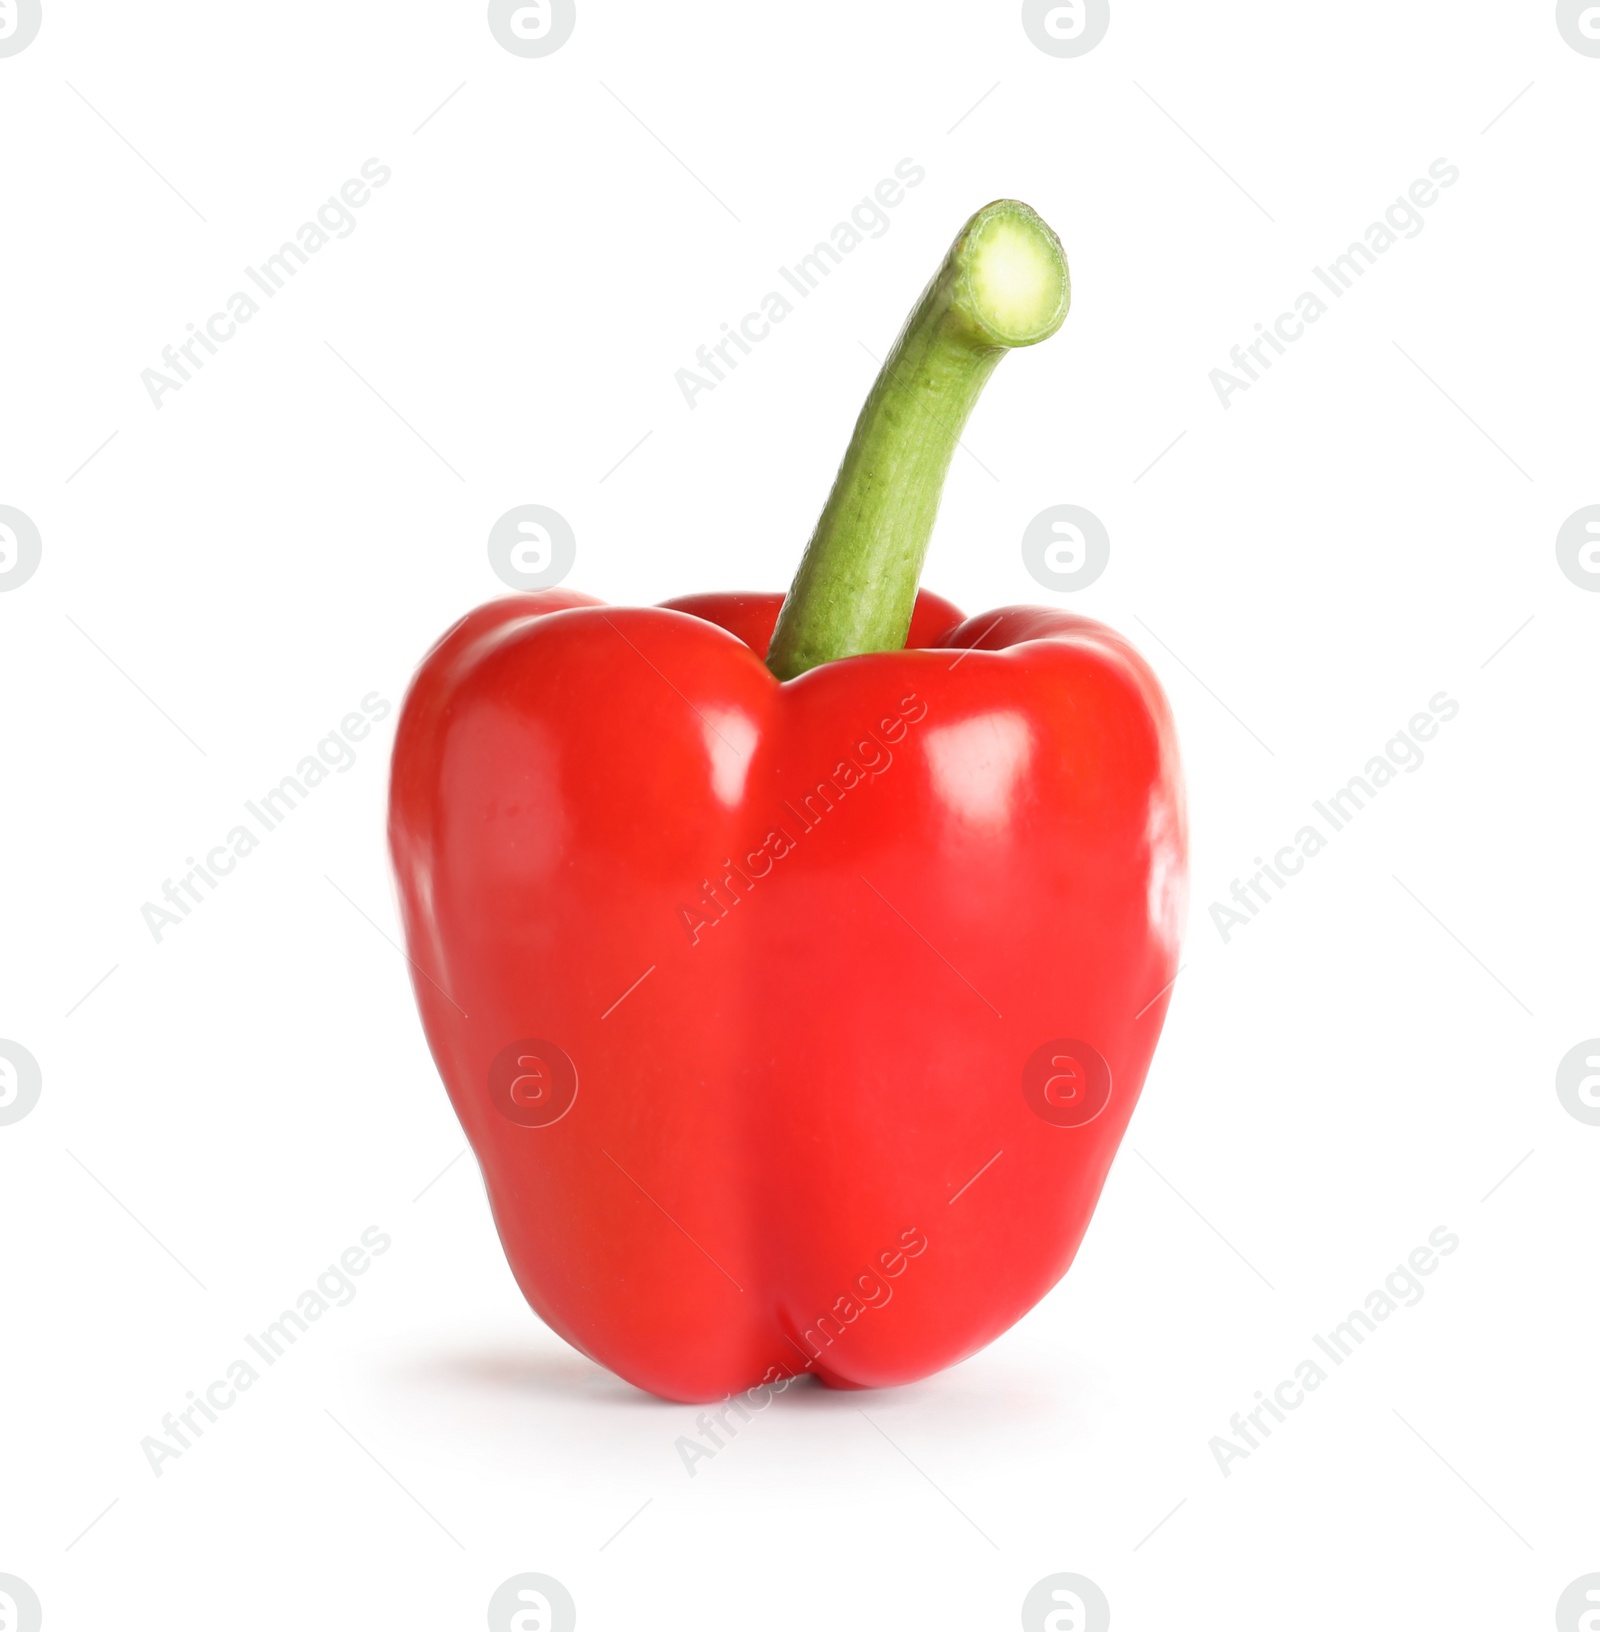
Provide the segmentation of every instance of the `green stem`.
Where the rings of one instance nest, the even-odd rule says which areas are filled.
[[[904,647],[923,564],[951,458],[973,407],[1005,350],[1044,341],[1060,327],[1071,301],[1068,269],[1059,241],[1045,222],[1024,203],[1002,199],[983,208],[966,224],[908,319],[861,410],[848,450],[779,616],[767,661],[779,680],[789,680],[820,664],[861,653]]]

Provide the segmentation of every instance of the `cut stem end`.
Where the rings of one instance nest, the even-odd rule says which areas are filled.
[[[1070,285],[1066,260],[1057,236],[1032,209],[1018,201],[1004,200],[989,205],[970,220],[953,250],[958,269],[955,303],[966,311],[980,335],[1005,349],[1033,345],[1053,335],[1065,320],[1070,302]]]

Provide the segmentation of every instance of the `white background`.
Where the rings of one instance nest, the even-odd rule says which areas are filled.
[[[1009,5],[581,5],[570,43],[533,61],[498,46],[480,7],[46,3],[39,38],[0,65],[0,499],[38,524],[43,565],[0,605],[0,1030],[40,1060],[42,1100],[0,1135],[0,1568],[33,1586],[49,1628],[480,1627],[494,1587],[523,1570],[565,1582],[584,1628],[1014,1627],[1027,1588],[1056,1570],[1097,1581],[1118,1628],[1546,1626],[1567,1583],[1600,1567],[1594,1203],[1600,1136],[1557,1101],[1556,1063],[1599,1029],[1594,685],[1600,604],[1557,570],[1555,530],[1596,492],[1595,113],[1600,64],[1562,41],[1549,5],[1116,4],[1104,43],[1076,60],[1041,53]],[[512,1281],[412,1008],[382,837],[390,721],[159,946],[139,912],[373,690],[397,705],[420,654],[460,612],[497,594],[485,537],[512,505],[552,505],[578,534],[571,585],[619,602],[787,582],[882,351],[963,218],[1001,194],[1024,197],[1060,230],[1073,267],[1074,309],[1058,339],[1003,364],[955,462],[924,582],[968,608],[1053,599],[1128,631],[1164,678],[1178,718],[1191,794],[1193,894],[1186,964],[1141,1105],[1074,1270],[1012,1333],[952,1372],[886,1396],[794,1389],[690,1479],[673,1447],[696,1413],[642,1396],[569,1351],[528,1312]],[[394,1239],[359,1288],[159,1479],[139,1446],[371,1224]],[[672,377],[907,156],[928,179],[732,377],[689,410]],[[155,409],[139,375],[375,155],[394,179],[199,375]],[[1207,912],[1441,690],[1461,705],[1426,754],[1226,945]],[[1442,156],[1461,179],[1262,381],[1223,409],[1207,377]],[[1209,1445],[1441,1224],[1461,1247],[1256,1453],[1221,1473]],[[1023,526],[1055,503],[1086,505],[1111,531],[1110,569],[1083,594],[1052,597],[1022,567]]]

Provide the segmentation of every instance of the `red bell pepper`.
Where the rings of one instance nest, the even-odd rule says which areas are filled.
[[[1000,1335],[1054,1285],[1072,1261],[1141,1088],[1175,979],[1185,891],[1185,821],[1174,731],[1157,680],[1121,636],[1081,616],[1019,605],[971,618],[916,585],[951,452],[983,384],[1005,350],[1047,338],[1069,304],[1066,264],[1054,235],[1026,206],[1003,200],[971,219],[920,301],[872,391],[791,593],[700,595],[646,609],[614,609],[564,589],[499,600],[464,617],[426,658],[405,701],[394,753],[390,834],[417,997],[433,1054],[480,1164],[511,1268],[530,1304],[566,1341],[640,1387],[678,1401],[709,1401],[807,1371],[838,1388],[902,1384],[960,1360]]]

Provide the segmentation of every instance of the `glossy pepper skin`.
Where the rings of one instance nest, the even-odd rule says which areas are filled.
[[[433,1054],[481,1166],[507,1258],[529,1304],[565,1340],[630,1382],[674,1401],[709,1401],[807,1370],[837,1388],[903,1384],[955,1363],[1003,1333],[1059,1280],[1073,1259],[1142,1086],[1175,979],[1185,894],[1185,822],[1174,730],[1158,682],[1129,644],[1103,625],[1058,611],[1016,606],[969,619],[927,592],[918,597],[907,649],[843,658],[780,684],[762,663],[782,596],[717,594],[646,609],[608,608],[569,591],[492,602],[457,623],[423,663],[403,708],[394,756],[390,834],[417,997]]]

